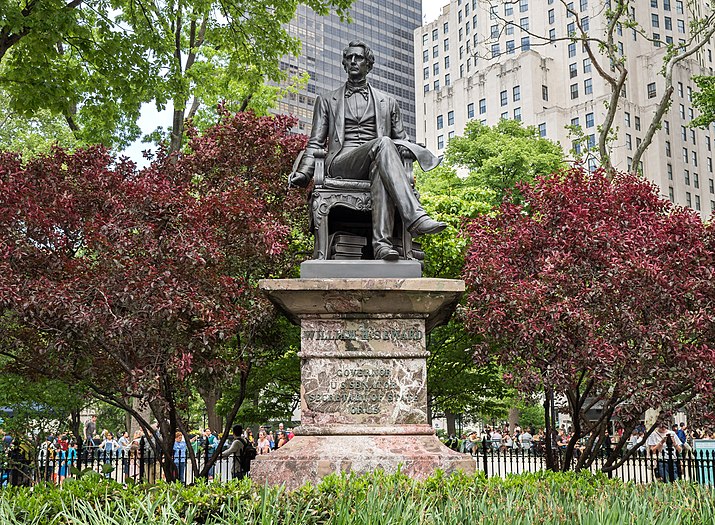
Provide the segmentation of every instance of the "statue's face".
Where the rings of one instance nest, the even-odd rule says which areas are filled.
[[[349,47],[346,54],[344,55],[342,63],[351,81],[360,81],[365,79],[370,70],[367,59],[366,60],[364,49],[361,47]]]

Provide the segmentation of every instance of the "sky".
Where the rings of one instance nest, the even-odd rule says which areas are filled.
[[[154,131],[159,125],[168,128],[171,124],[171,113],[168,109],[160,113],[156,109],[154,104],[144,104],[142,107],[142,112],[138,123],[144,134]],[[423,19],[423,23],[428,23],[434,20],[439,16],[441,8],[449,3],[449,0],[422,0]],[[125,155],[133,160],[141,167],[149,164],[142,156],[142,151],[149,149],[153,149],[152,145],[144,143],[139,140],[129,146],[123,153]]]

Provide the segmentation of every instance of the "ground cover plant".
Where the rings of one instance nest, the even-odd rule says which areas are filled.
[[[318,486],[307,485],[295,491],[260,486],[249,481],[207,484],[202,481],[195,486],[185,487],[179,484],[137,485],[123,486],[114,482],[93,478],[67,482],[61,489],[51,486],[38,486],[31,488],[7,488],[0,493],[0,523],[41,525],[200,524],[220,525],[237,524],[411,524],[439,525],[459,523],[482,524],[493,523],[497,515],[514,524],[694,524],[715,523],[715,494],[712,487],[683,483],[638,485],[587,473],[560,473],[544,472],[489,479],[480,474],[474,476],[437,474],[420,483],[400,474],[390,475],[378,472],[363,476],[328,476]]]

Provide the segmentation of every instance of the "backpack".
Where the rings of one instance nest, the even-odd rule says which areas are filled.
[[[242,472],[250,472],[250,465],[251,461],[257,457],[257,450],[253,444],[242,438],[239,438],[243,445],[239,460]]]

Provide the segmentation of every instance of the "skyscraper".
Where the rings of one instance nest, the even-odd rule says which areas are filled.
[[[301,131],[309,133],[315,96],[335,89],[347,78],[341,64],[343,48],[352,40],[363,40],[373,51],[376,58],[375,66],[369,77],[369,81],[374,87],[395,97],[400,105],[406,130],[411,138],[415,138],[415,101],[413,32],[421,23],[421,0],[356,0],[350,10],[351,23],[342,22],[336,15],[321,17],[305,6],[300,6],[293,21],[289,24],[289,32],[303,42],[302,51],[298,57],[284,57],[280,66],[293,75],[306,72],[311,76],[308,85],[298,93],[290,95],[280,102],[277,109],[277,113],[292,113],[299,117]]]
[[[492,126],[503,118],[520,120],[539,129],[541,135],[559,142],[566,153],[593,148],[607,113],[612,87],[601,77],[582,43],[568,38],[582,30],[591,36],[602,36],[606,28],[606,0],[576,0],[564,4],[558,0],[516,0],[512,2],[491,2],[487,0],[451,0],[438,19],[415,31],[415,40],[418,122],[416,138],[438,153],[443,153],[450,138],[463,132],[467,121],[475,119]],[[628,71],[613,125],[616,132],[611,145],[611,161],[618,170],[632,170],[633,153],[645,137],[655,109],[666,88],[661,70],[670,45],[686,44],[694,18],[705,16],[711,8],[701,0],[630,0],[623,22],[614,27],[614,44]],[[712,40],[674,69],[672,104],[637,169],[661,188],[661,193],[675,203],[691,207],[707,218],[715,209],[715,176],[713,172],[714,125],[704,130],[688,127],[697,112],[692,104],[693,75],[713,75],[715,44]],[[609,62],[599,54],[600,62],[610,73]],[[598,165],[595,156],[589,157],[590,168]]]

